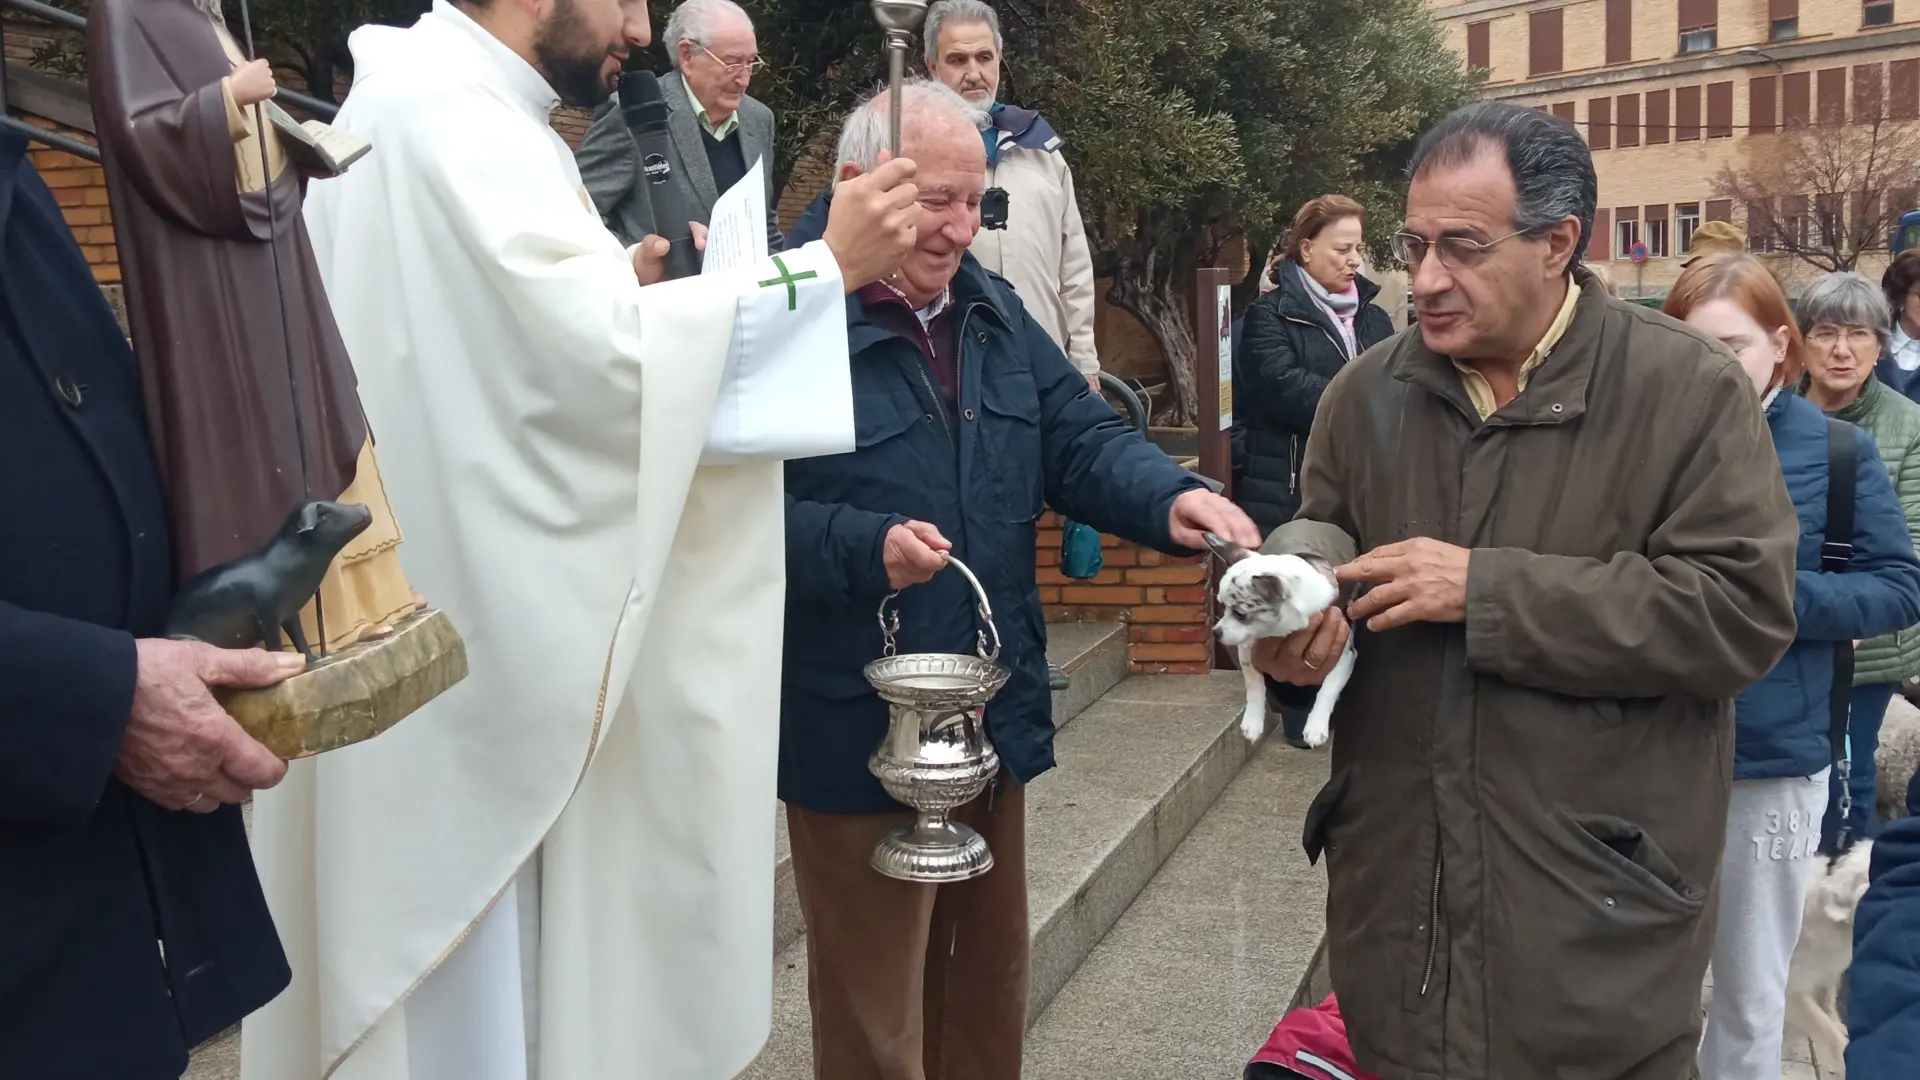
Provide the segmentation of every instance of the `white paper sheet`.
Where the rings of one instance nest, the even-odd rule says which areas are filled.
[[[717,199],[710,218],[702,267],[702,274],[717,273],[753,265],[767,259],[769,255],[763,159],[756,159],[742,179]]]

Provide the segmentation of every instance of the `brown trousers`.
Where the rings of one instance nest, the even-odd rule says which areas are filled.
[[[787,806],[795,882],[806,930],[816,1080],[1020,1080],[1030,961],[1024,826],[1024,790],[1005,782],[954,813],[953,819],[979,830],[994,855],[994,869],[970,881],[936,885],[904,882],[883,876],[868,865],[875,845],[889,829],[912,820],[908,814],[831,814]]]

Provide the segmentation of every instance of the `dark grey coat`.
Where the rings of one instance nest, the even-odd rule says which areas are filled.
[[[624,122],[615,95],[599,108],[590,129],[575,153],[584,184],[606,224],[626,245],[636,243],[650,233],[658,233],[648,191],[639,183],[640,163],[637,146]],[[661,77],[660,86],[669,108],[671,185],[678,186],[689,204],[700,207],[698,221],[706,223],[720,194],[703,144],[700,121],[681,74],[674,72]],[[765,180],[770,252],[783,250],[773,183],[774,119],[770,108],[748,96],[740,105],[738,135],[747,169],[762,159]]]

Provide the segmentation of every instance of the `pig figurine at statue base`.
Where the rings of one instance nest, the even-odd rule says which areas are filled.
[[[173,600],[164,632],[168,638],[199,641],[222,648],[247,648],[264,643],[269,650],[280,651],[282,629],[311,664],[316,658],[301,627],[300,614],[317,593],[330,564],[344,547],[371,524],[372,512],[365,506],[313,500],[299,506],[261,550],[207,570],[190,581]]]

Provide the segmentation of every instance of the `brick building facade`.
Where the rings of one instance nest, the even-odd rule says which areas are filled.
[[[1593,149],[1601,197],[1588,259],[1607,266],[1627,296],[1661,297],[1678,274],[1692,231],[1704,220],[1728,220],[1745,228],[1749,209],[1715,197],[1712,180],[1726,165],[1742,171],[1777,147],[1782,127],[1820,120],[1855,122],[1879,109],[1897,121],[1920,117],[1920,0],[1429,0],[1451,46],[1488,75],[1485,96],[1545,109],[1577,125]],[[1771,261],[1792,289],[1819,273],[1805,263],[1780,257]],[[1864,257],[1859,269],[1877,278],[1887,259],[1883,251]],[[1637,266],[1629,257],[1636,242],[1648,245],[1648,258]],[[1909,209],[1920,208],[1911,191],[1891,191]]]

